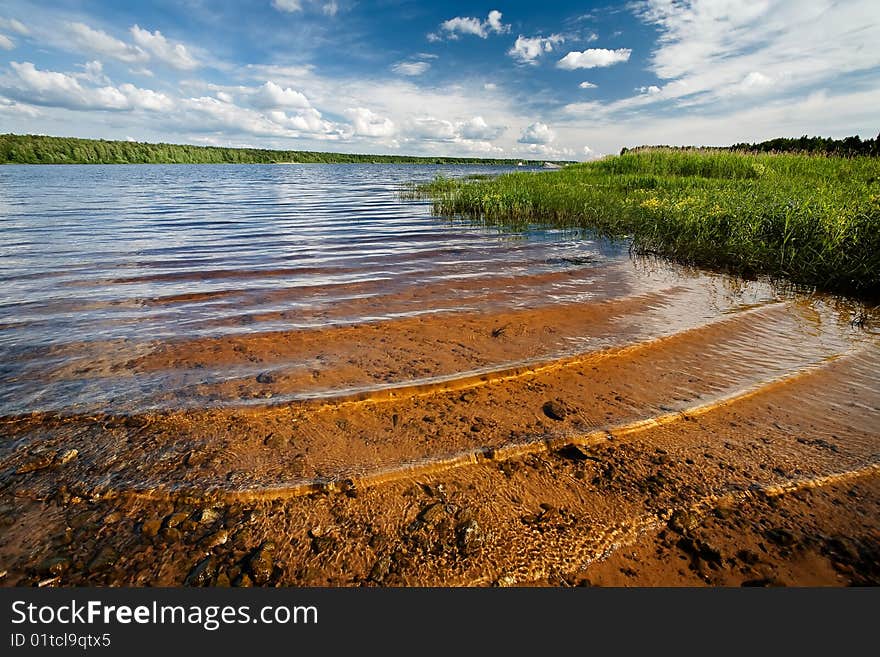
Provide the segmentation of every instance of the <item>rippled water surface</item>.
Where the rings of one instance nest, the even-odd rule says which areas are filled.
[[[234,404],[362,391],[495,369],[668,335],[780,302],[770,288],[760,284],[741,285],[720,277],[630,259],[626,247],[552,231],[513,234],[431,216],[429,203],[399,198],[400,186],[414,180],[504,171],[485,167],[386,165],[7,166],[0,169],[0,348],[0,414],[50,410],[130,410],[188,405]],[[562,312],[561,329],[551,328],[522,349],[496,350],[437,364],[403,365],[371,337],[356,333],[320,349],[320,340],[297,349],[318,332],[375,324],[414,321],[458,313],[489,314],[553,307],[583,309],[593,304],[623,303],[638,298],[631,311],[598,305],[588,322]],[[755,331],[719,345],[720,351],[765,373],[842,353],[862,337],[848,327],[849,311],[821,301],[755,323]],[[387,377],[360,367],[352,354],[361,348],[385,353]],[[262,383],[286,380],[290,385],[257,394],[232,383],[260,376]],[[750,354],[755,339],[776,342],[779,348]],[[276,341],[285,336],[284,348],[255,347],[261,335]],[[514,333],[500,319],[491,336],[506,339]]]

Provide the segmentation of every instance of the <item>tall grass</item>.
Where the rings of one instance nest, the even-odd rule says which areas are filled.
[[[489,180],[452,180],[440,178],[417,188],[417,193],[432,197],[436,214],[466,216],[486,223],[518,228],[539,224],[555,227],[585,228],[610,238],[631,237],[634,250],[750,276],[761,274],[824,290],[880,299],[880,158],[846,158],[793,155],[753,155],[725,152],[655,150],[632,152],[551,172],[509,174]]]

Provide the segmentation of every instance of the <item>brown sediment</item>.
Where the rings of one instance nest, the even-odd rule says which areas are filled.
[[[822,298],[790,298],[768,303],[717,302],[704,288],[683,284],[588,304],[548,304],[488,313],[458,312],[307,331],[279,331],[138,346],[139,355],[95,364],[94,370],[133,377],[199,366],[255,366],[253,372],[184,389],[195,408],[176,404],[180,389],[160,398],[159,411],[34,413],[0,418],[0,570],[3,584],[273,585],[877,584],[880,525],[880,354],[875,335],[855,329]],[[53,375],[76,377],[63,368]]]

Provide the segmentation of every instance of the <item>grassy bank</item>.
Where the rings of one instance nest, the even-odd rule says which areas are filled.
[[[261,164],[280,163],[383,163],[426,164],[481,164],[512,165],[521,160],[387,155],[354,154],[323,152],[214,147],[176,144],[100,140],[32,135],[2,134],[0,138],[0,164],[96,164],[157,163],[192,164],[213,163]],[[541,161],[526,161],[530,164],[541,164]]]
[[[880,298],[880,159],[821,157],[798,155],[752,155],[721,152],[649,150],[625,154],[546,173],[515,173],[488,180],[438,180],[418,188],[416,192],[433,198],[435,213],[457,215],[516,228],[532,224],[590,229],[606,237],[632,237],[635,252],[659,254],[676,260],[750,276],[762,274],[825,290],[872,298]]]

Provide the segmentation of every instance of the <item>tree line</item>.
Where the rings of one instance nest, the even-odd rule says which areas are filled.
[[[712,150],[718,150],[751,153],[797,153],[819,155],[829,155],[847,157],[865,156],[876,157],[880,156],[880,134],[875,138],[862,139],[858,135],[837,139],[816,136],[812,137],[805,135],[798,138],[777,138],[755,143],[742,142],[723,147],[711,147]],[[622,148],[621,154],[631,151],[647,150],[651,149],[690,150],[698,149],[692,146],[683,147],[663,146],[640,146],[633,148]]]
[[[483,164],[510,165],[520,162],[531,165],[540,165],[543,161],[488,158],[437,157],[423,157],[396,155],[353,154],[325,152],[220,147],[179,144],[87,139],[33,135],[2,134],[0,138],[0,163],[21,164],[98,164],[165,163],[193,164],[210,163],[250,164],[257,163],[408,163],[421,164]]]

